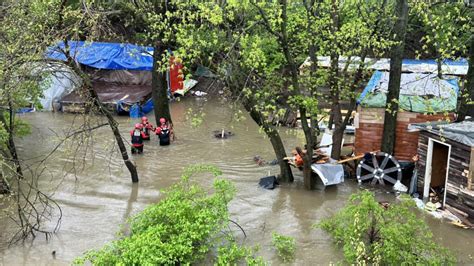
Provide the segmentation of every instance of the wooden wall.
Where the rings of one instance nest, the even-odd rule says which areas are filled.
[[[426,131],[421,131],[419,135],[419,143],[418,148],[419,160],[417,165],[418,173],[418,180],[417,185],[419,194],[423,196],[424,181],[427,157],[428,145],[429,138],[443,142],[452,146],[449,161],[448,179],[447,186],[446,203],[472,215],[471,219],[474,218],[474,189],[472,181],[472,176],[474,173],[474,168],[471,167],[474,163],[474,148],[449,139],[441,139],[439,136]]]
[[[359,116],[358,128],[356,124],[355,143],[355,153],[363,153],[378,150],[380,150],[382,140],[384,115],[385,109],[381,108],[359,108],[358,112]],[[418,138],[419,132],[408,132],[408,125],[411,123],[420,123],[432,121],[445,120],[446,118],[445,114],[428,115],[417,113],[400,111],[397,116],[396,139],[394,154],[397,160],[401,160],[410,161],[413,156],[417,154]],[[450,113],[448,116],[452,121],[454,118],[454,114]]]

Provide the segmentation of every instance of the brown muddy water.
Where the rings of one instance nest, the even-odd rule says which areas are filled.
[[[225,101],[188,98],[171,104],[177,139],[170,147],[160,147],[154,137],[145,147],[145,154],[133,157],[138,167],[140,181],[138,185],[133,185],[117,153],[110,149],[114,147],[113,136],[107,127],[96,130],[93,149],[89,150],[87,156],[77,158],[74,166],[70,145],[62,146],[47,162],[47,168],[39,182],[39,186],[50,193],[61,206],[64,214],[59,232],[48,241],[43,236],[9,247],[7,243],[13,232],[10,220],[0,220],[0,265],[66,265],[89,249],[98,248],[114,238],[127,218],[159,200],[161,190],[178,181],[182,171],[187,165],[198,163],[214,164],[223,170],[223,177],[234,181],[238,193],[230,205],[231,217],[244,228],[248,237],[242,241],[248,245],[260,245],[260,255],[275,265],[281,264],[271,244],[271,233],[275,232],[295,237],[297,246],[295,265],[326,265],[342,260],[342,252],[331,242],[331,238],[323,231],[311,227],[322,218],[328,217],[342,207],[349,196],[360,189],[355,180],[348,180],[344,183],[324,190],[306,191],[303,186],[301,173],[296,169],[294,184],[283,185],[272,191],[258,188],[258,178],[278,172],[277,166],[257,166],[252,158],[257,154],[269,161],[274,158],[271,146],[254,122],[247,115],[245,120],[238,122],[233,119],[235,112]],[[59,142],[55,132],[64,133],[78,117],[68,114],[32,113],[22,117],[33,125],[33,134],[17,141],[22,159],[43,157]],[[460,264],[474,264],[474,232],[456,228],[444,222],[426,217],[437,241],[451,249],[457,256]],[[283,141],[289,150],[302,143],[304,138],[299,131],[282,129]],[[189,109],[205,111],[205,122],[199,128],[193,128],[185,116]],[[235,136],[226,140],[215,139],[210,132],[223,128],[233,131]],[[128,140],[128,132],[136,121],[125,117],[118,117],[123,135]],[[395,199],[394,195],[376,189],[376,193],[383,199]],[[194,179],[208,186],[211,182],[209,176],[199,176]]]

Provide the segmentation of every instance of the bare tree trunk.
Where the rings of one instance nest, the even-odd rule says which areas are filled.
[[[22,168],[21,167],[16,147],[14,140],[14,118],[15,114],[13,110],[13,106],[9,100],[9,117],[8,121],[7,121],[3,112],[0,113],[0,121],[4,124],[6,128],[8,133],[7,148],[9,152],[9,156],[11,157],[12,164],[13,163],[19,178],[23,178]]]
[[[152,96],[154,105],[154,109],[156,124],[159,125],[159,118],[166,118],[171,124],[172,122],[170,112],[168,94],[168,86],[166,78],[166,71],[163,70],[164,68],[160,63],[165,56],[166,50],[161,41],[157,41],[154,47],[153,60],[152,85]]]
[[[293,182],[294,178],[290,167],[288,163],[284,159],[287,155],[282,141],[278,131],[273,125],[266,121],[264,116],[254,108],[256,106],[249,100],[244,100],[243,103],[244,107],[249,113],[252,118],[258,125],[262,127],[264,131],[269,138],[273,148],[279,164],[280,170],[280,179],[284,182]]]
[[[64,40],[65,49],[63,53],[66,58],[66,64],[73,69],[76,74],[81,77],[84,83],[85,89],[87,89],[88,93],[93,105],[97,107],[98,111],[102,114],[106,116],[109,125],[113,133],[122,156],[124,162],[131,175],[132,182],[135,183],[139,181],[136,167],[130,159],[128,155],[127,149],[124,143],[118,128],[118,124],[115,120],[110,112],[104,107],[99,98],[96,92],[93,88],[89,77],[84,72],[71,56],[69,50],[68,40],[70,36],[66,35],[67,36],[63,36]],[[57,25],[56,26],[57,30],[61,31],[63,27],[64,12],[63,12],[67,4],[67,0],[61,0],[59,8],[57,15],[59,16]]]
[[[279,2],[282,9],[282,15],[281,13],[282,22],[280,28],[281,34],[279,38],[279,42],[284,55],[290,69],[291,75],[291,82],[294,89],[297,93],[301,93],[300,89],[298,68],[290,51],[290,49],[287,32],[287,25],[288,21],[287,12],[287,0],[280,0]],[[299,108],[302,127],[305,136],[307,147],[305,156],[303,156],[303,174],[305,187],[308,189],[312,189],[315,185],[312,177],[311,162],[312,164],[313,146],[315,145],[309,145],[313,143],[312,136],[313,136],[312,129],[308,123],[307,118],[308,120],[307,112],[305,107],[301,106]]]
[[[8,184],[3,175],[3,174],[0,173],[0,194],[6,194],[10,192],[10,188]]]
[[[118,124],[115,120],[112,115],[102,104],[96,92],[92,87],[89,80],[86,84],[87,88],[95,106],[97,107],[102,114],[106,116],[110,127],[113,133],[122,156],[124,162],[131,175],[132,182],[135,183],[139,182],[136,166],[133,164],[128,155],[127,149],[123,141],[122,137],[118,128]]]
[[[67,55],[68,59],[68,64],[82,79],[84,83],[83,86],[87,91],[91,100],[93,105],[98,109],[99,113],[106,116],[109,125],[114,135],[116,142],[118,146],[124,162],[131,175],[132,182],[135,183],[139,181],[138,175],[136,167],[130,159],[128,155],[127,148],[124,143],[118,127],[118,124],[113,117],[109,110],[106,109],[101,102],[96,92],[93,88],[90,79],[70,57],[71,56]]]
[[[284,145],[277,129],[271,122],[266,120],[267,119],[256,107],[258,106],[252,98],[244,96],[241,102],[246,110],[254,121],[261,127],[269,138],[280,168],[280,180],[283,182],[293,182],[294,180],[290,165],[283,159],[287,156]],[[232,61],[230,66],[232,75],[225,77],[224,81],[234,96],[240,98],[242,91],[246,86],[246,77],[237,59]],[[229,53],[229,58],[239,58],[241,56],[236,52],[239,49],[235,49],[234,53]],[[228,38],[232,38],[233,34],[228,34]]]
[[[459,109],[458,121],[463,121],[467,115],[474,116],[474,34],[471,34],[470,42],[469,57],[469,67],[466,79],[468,80],[465,84],[461,98],[460,111]]]
[[[408,9],[408,5],[407,0],[397,0],[396,11],[397,20],[394,26],[394,32],[396,36],[396,41],[400,42],[393,47],[391,52],[390,69],[388,91],[386,102],[386,108],[385,113],[383,134],[381,150],[389,154],[393,154],[395,146],[396,130],[396,123],[399,106],[398,102],[399,98],[402,69],[402,64],[404,49],[404,45],[407,25]]]

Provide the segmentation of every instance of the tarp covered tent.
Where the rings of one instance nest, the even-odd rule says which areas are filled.
[[[416,59],[403,59],[402,64],[402,71],[406,73],[437,73],[438,67],[436,60],[432,59],[424,59],[420,60]],[[467,75],[468,69],[468,59],[452,60],[446,59],[441,62],[442,73],[446,75],[457,75],[462,76]],[[364,62],[368,69],[383,71],[390,71],[390,59],[386,58],[377,59],[375,58],[366,58]],[[360,57],[350,57],[339,56],[339,68],[344,69],[349,62],[349,69],[356,69],[361,61]],[[318,56],[318,66],[323,67],[330,67],[330,56]],[[300,67],[300,71],[312,65],[309,56]]]
[[[54,104],[59,102],[63,97],[73,91],[81,85],[82,81],[69,67],[61,63],[51,63],[49,64],[45,64],[41,66],[39,71],[43,74],[46,74],[46,78],[40,83],[40,88],[42,89],[43,95],[40,99],[40,102],[43,108],[43,110],[52,111],[54,110]]]
[[[132,44],[120,43],[88,42],[80,41],[68,41],[69,54],[79,63],[86,66],[93,79],[93,87],[98,93],[100,99],[109,106],[116,104],[115,109],[120,114],[125,114],[129,112],[132,106],[135,106],[133,114],[141,114],[152,107],[152,103],[150,106],[152,76],[151,72],[153,68],[153,48],[146,46],[140,46]],[[178,77],[166,77],[169,81],[177,80],[173,87],[175,90],[172,96],[182,96],[192,87],[197,83],[192,80],[182,82],[182,73],[178,73],[178,69],[171,69],[175,72],[168,71],[170,75],[175,75]],[[80,93],[71,93],[60,102],[69,106],[64,109],[72,112],[83,111],[80,107],[84,101],[83,97],[80,97]],[[65,42],[59,42],[58,44],[49,48],[46,53],[47,58],[55,60],[67,60],[62,51],[65,49]]]
[[[443,79],[438,78],[437,74],[430,73],[426,74],[422,73],[403,73],[401,77],[401,82],[399,102],[400,108],[406,111],[421,113],[437,113],[455,110],[457,105],[457,98],[459,90],[458,77],[446,77]],[[384,108],[386,104],[386,96],[388,92],[389,72],[376,71],[373,75],[359,98],[358,102],[362,107]]]
[[[98,69],[119,70],[138,70],[151,71],[153,67],[153,48],[151,47],[122,43],[89,42],[79,41],[69,41],[68,43],[70,56],[72,57],[81,64]],[[66,60],[65,56],[61,51],[65,46],[64,42],[59,42],[58,44],[49,48],[46,53],[46,58],[65,61]]]

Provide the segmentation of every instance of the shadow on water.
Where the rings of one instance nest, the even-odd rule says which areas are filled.
[[[84,169],[73,174],[65,174],[62,170],[65,164],[71,165],[70,151],[64,146],[47,163],[49,175],[38,182],[44,191],[54,192],[54,198],[61,204],[64,215],[61,230],[48,242],[39,237],[33,241],[10,247],[4,244],[8,239],[8,234],[12,229],[8,220],[0,220],[0,265],[68,265],[73,259],[89,249],[99,248],[116,237],[115,232],[127,232],[126,220],[150,204],[159,201],[160,192],[178,181],[184,168],[190,164],[203,163],[217,165],[223,172],[223,177],[232,181],[237,189],[236,197],[231,201],[229,209],[232,220],[242,226],[248,237],[244,239],[237,226],[232,227],[247,245],[260,245],[260,254],[274,264],[281,264],[271,243],[271,232],[295,237],[297,245],[295,264],[327,264],[342,260],[342,251],[335,247],[329,235],[313,226],[323,218],[328,217],[344,206],[350,195],[360,189],[355,180],[347,180],[342,184],[312,191],[304,190],[302,173],[294,169],[295,179],[294,184],[283,184],[274,190],[265,190],[258,187],[258,181],[262,177],[278,173],[278,166],[258,166],[253,159],[256,154],[269,162],[275,158],[269,141],[250,118],[237,122],[232,120],[235,111],[226,102],[189,98],[173,103],[171,107],[177,138],[176,142],[167,147],[160,147],[155,135],[146,145],[144,154],[133,158],[140,176],[140,184],[131,184],[130,178],[117,153],[111,152],[114,142],[109,129],[105,127],[95,131],[93,154],[86,157]],[[50,131],[62,132],[78,117],[68,114],[33,113],[22,117],[33,125],[35,134],[17,141],[21,158],[34,158],[48,153],[59,140]],[[473,253],[470,247],[474,246],[473,231],[462,231],[436,220],[428,219],[430,226],[441,243],[457,251],[459,259],[465,264],[474,262],[467,257]],[[281,133],[284,144],[288,151],[302,144],[304,137],[300,132],[282,128]],[[185,118],[190,109],[194,112],[201,111],[206,114],[203,124],[195,129]],[[124,117],[117,117],[122,134],[128,139],[127,133],[137,120]],[[224,129],[235,133],[232,137],[224,140],[215,138],[211,131]],[[193,180],[209,187],[212,180],[206,176],[196,176]],[[149,119],[154,122],[152,114]]]

